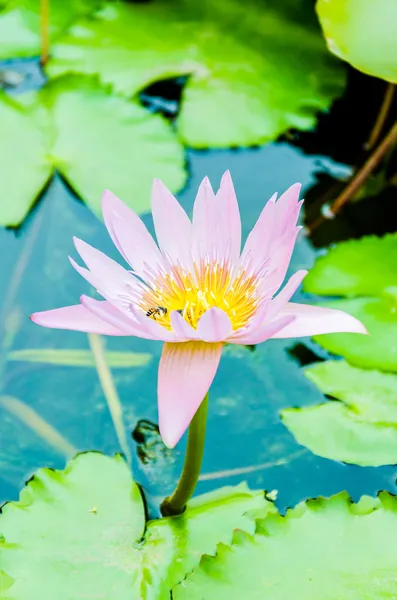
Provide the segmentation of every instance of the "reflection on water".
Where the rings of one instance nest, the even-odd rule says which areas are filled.
[[[0,230],[1,273],[0,280],[1,314],[0,393],[10,399],[0,403],[0,501],[16,498],[22,484],[39,466],[64,467],[66,454],[74,447],[80,450],[95,449],[111,454],[120,451],[120,431],[116,432],[90,350],[88,336],[79,333],[44,329],[31,324],[28,317],[31,312],[76,303],[80,295],[88,291],[88,286],[70,267],[66,255],[73,252],[72,236],[77,235],[120,261],[102,224],[56,179],[20,231]],[[354,497],[386,488],[395,491],[394,468],[363,468],[348,466],[317,457],[299,446],[279,420],[279,411],[284,407],[321,402],[321,394],[302,374],[298,359],[303,353],[292,350],[296,342],[279,340],[258,346],[254,352],[242,347],[227,347],[211,392],[207,441],[200,492],[245,480],[253,487],[279,490],[278,503],[281,508],[307,497],[330,494],[346,488]],[[184,440],[175,452],[165,451],[152,424],[156,422],[156,376],[161,344],[133,338],[107,338],[105,342],[114,382],[123,410],[123,418],[135,476],[152,499],[168,492],[181,467]],[[315,182],[315,172],[337,169],[328,159],[305,155],[285,144],[273,144],[261,149],[237,151],[190,152],[188,156],[191,176],[188,187],[179,197],[190,212],[197,185],[206,173],[216,187],[225,168],[231,169],[240,201],[245,236],[252,226],[266,199],[275,191],[282,191],[298,179],[307,188]],[[293,257],[293,270],[310,267],[313,262],[313,250],[302,234]],[[146,419],[146,429],[137,434],[136,425],[141,419]],[[150,216],[145,216],[145,222],[152,228]]]

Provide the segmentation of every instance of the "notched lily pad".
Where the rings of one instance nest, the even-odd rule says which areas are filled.
[[[394,598],[397,594],[397,546],[394,541],[397,534],[397,499],[383,491],[377,499],[365,497],[357,504],[352,504],[347,494],[343,493],[328,499],[311,500],[289,511],[286,516],[270,515],[259,523],[256,535],[237,534],[231,547],[219,546],[216,557],[203,557],[199,567],[173,590],[173,600],[239,600],[243,598],[266,600],[283,600],[290,598],[297,600],[353,600]]]
[[[18,96],[18,102],[0,95],[0,114],[7,130],[0,140],[0,154],[4,157],[0,165],[0,179],[4,188],[3,194],[9,201],[1,203],[0,212],[0,225],[19,225],[53,172],[56,168],[93,211],[100,215],[101,197],[104,189],[110,189],[138,212],[143,212],[150,208],[150,190],[154,177],[159,177],[174,191],[179,190],[185,182],[184,151],[168,123],[159,115],[152,115],[136,102],[113,95],[99,84],[96,78],[66,76],[52,81],[37,93]],[[19,176],[22,169],[24,176]]]
[[[397,376],[373,370],[368,371],[354,367],[343,361],[329,361],[316,364],[305,369],[306,376],[318,386],[322,392],[336,399],[319,405],[300,408],[284,409],[281,414],[283,422],[300,444],[304,445],[314,453],[323,457],[364,466],[377,466],[397,463]]]
[[[47,155],[49,131],[42,111],[37,110],[35,106],[23,106],[0,90],[0,119],[2,132],[0,138],[0,180],[2,200],[0,206],[0,226],[7,225],[18,225],[27,213],[37,197],[50,179],[52,171],[52,165]]]
[[[40,470],[21,493],[20,500],[5,505],[0,520],[0,530],[4,538],[0,543],[0,560],[3,581],[8,582],[7,600],[41,600],[46,597],[62,600],[94,598],[100,600],[140,600],[144,599],[169,600],[171,588],[199,563],[202,553],[214,553],[219,542],[230,544],[234,529],[238,528],[254,533],[255,519],[275,510],[272,504],[265,499],[263,492],[250,492],[245,485],[220,490],[193,500],[183,516],[145,523],[144,505],[138,486],[132,481],[128,468],[121,457],[109,458],[97,453],[80,454],[62,471]]]
[[[344,72],[329,55],[318,27],[314,24],[312,7],[306,3],[294,3],[291,11],[275,0],[260,3],[250,0],[243,4],[237,0],[218,0],[198,3],[193,0],[155,0],[149,3],[115,2],[109,4],[92,19],[80,19],[52,48],[52,59],[47,68],[50,75],[71,72],[99,74],[103,82],[111,83],[118,92],[130,96],[158,80],[185,75],[189,76],[184,88],[177,126],[180,138],[188,145],[198,148],[256,144],[272,140],[289,128],[309,129],[315,125],[317,111],[326,110],[335,96],[341,94],[344,84]]]

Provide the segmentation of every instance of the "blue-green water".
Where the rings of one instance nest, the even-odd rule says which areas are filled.
[[[114,257],[118,258],[103,224],[78,201],[59,179],[55,179],[20,231],[0,230],[1,273],[0,278],[0,335],[1,339],[0,394],[17,398],[33,409],[79,450],[95,449],[112,454],[121,450],[95,368],[48,365],[10,360],[10,352],[23,349],[89,349],[87,336],[81,333],[43,329],[29,322],[30,312],[76,303],[80,295],[90,291],[88,285],[70,267],[67,256],[74,253],[72,235],[80,237]],[[252,352],[243,347],[226,348],[211,393],[207,439],[200,492],[246,480],[252,488],[278,489],[278,507],[283,508],[308,497],[331,494],[346,488],[355,499],[363,493],[373,494],[382,489],[395,490],[395,467],[365,468],[350,466],[317,457],[298,445],[278,417],[282,407],[319,403],[323,396],[304,376],[293,349],[302,342],[319,356],[325,356],[308,340],[269,341]],[[224,169],[231,170],[240,202],[245,236],[253,225],[266,199],[275,191],[282,191],[293,182],[302,181],[305,190],[315,183],[315,172],[340,169],[325,157],[307,156],[284,143],[244,151],[188,152],[189,185],[178,197],[190,213],[197,186],[204,175],[208,175],[216,188]],[[107,338],[106,343],[108,350],[147,353],[152,357],[144,367],[112,369],[122,405],[133,461],[133,473],[153,501],[170,490],[182,466],[184,439],[174,452],[165,451],[156,436],[149,447],[139,447],[130,435],[140,418],[156,422],[156,377],[161,344],[133,338]],[[40,466],[63,468],[65,457],[17,416],[0,404],[0,502],[15,498],[24,481]],[[315,255],[309,241],[301,234],[294,254],[291,271],[312,266]],[[145,222],[152,228],[150,216],[144,216]],[[138,456],[137,449],[146,459],[146,465]]]

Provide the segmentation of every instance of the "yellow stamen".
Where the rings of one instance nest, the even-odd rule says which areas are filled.
[[[154,310],[158,307],[163,307],[166,311],[161,310],[150,314],[150,318],[154,318],[156,322],[171,330],[170,317],[171,311],[179,311],[185,319],[193,328],[197,327],[198,320],[210,307],[218,307],[228,313],[234,331],[246,325],[255,312],[259,301],[257,290],[258,278],[254,275],[250,275],[241,269],[235,274],[225,261],[210,263],[204,260],[195,264],[191,273],[177,266],[173,266],[170,273],[163,274],[151,284],[151,288],[142,298],[141,305],[144,311]]]

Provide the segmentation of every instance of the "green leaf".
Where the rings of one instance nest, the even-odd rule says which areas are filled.
[[[381,78],[397,84],[397,6],[395,0],[317,0],[317,11],[329,49],[340,58],[367,74]]]
[[[4,538],[0,543],[0,558],[3,575],[8,586],[6,600],[41,600],[48,597],[64,600],[82,600],[87,598],[120,600],[169,599],[171,587],[183,579],[198,563],[202,554],[215,552],[217,543],[231,544],[233,530],[239,528],[253,533],[255,526],[254,519],[275,510],[272,504],[266,501],[263,492],[250,492],[244,485],[225,489],[193,500],[183,516],[148,522],[145,528],[144,507],[138,486],[132,482],[127,466],[120,457],[108,458],[96,452],[78,455],[61,473],[45,469],[40,470],[21,493],[20,502],[6,504],[0,519],[0,529]]]
[[[338,295],[347,296],[347,299],[329,300],[325,305],[348,312],[363,322],[369,333],[367,337],[344,333],[321,335],[314,338],[321,346],[333,353],[343,355],[350,363],[367,368],[378,368],[384,370],[397,371],[397,271],[395,267],[397,260],[397,235],[393,234],[380,238],[373,236],[338,244],[325,255],[317,260],[304,282],[305,291],[316,294],[333,296]]]
[[[27,348],[20,350],[16,350],[9,353],[7,359],[13,361],[19,361],[78,367],[96,367],[91,350],[75,349],[37,348]],[[151,361],[152,355],[148,353],[106,351],[106,362],[110,368],[127,368],[145,366]]]
[[[314,268],[310,270],[304,281],[305,291],[321,295],[332,295],[355,296],[362,295],[371,296],[390,295],[397,298],[397,234],[391,234],[383,237],[370,236],[344,242],[338,244],[317,260]]]
[[[384,373],[374,370],[366,370],[354,367],[341,360],[335,361],[326,361],[309,366],[304,371],[307,378],[314,383],[325,394],[341,401],[364,420],[372,423],[397,425],[397,375]]]
[[[299,3],[290,14],[275,0],[259,3],[252,0],[242,4],[239,0],[220,0],[197,3],[192,0],[156,0],[149,3],[114,2],[91,19],[81,19],[54,45],[48,71],[51,75],[68,72],[98,73],[103,81],[112,84],[117,91],[129,96],[156,81],[181,75],[189,76],[184,88],[177,126],[180,137],[188,145],[199,148],[262,143],[273,139],[291,127],[306,130],[315,126],[317,112],[328,108],[332,99],[343,90],[344,73],[329,56],[317,26],[312,25],[313,13],[309,3]]]
[[[132,579],[137,567],[137,551],[132,544],[143,536],[145,524],[144,509],[138,486],[132,482],[127,467],[121,457],[107,458],[99,454],[92,453],[79,456],[68,465],[63,473],[42,468],[21,493],[19,502],[6,504],[0,519],[0,529],[6,541],[0,543],[0,562],[5,573],[16,581],[7,592],[6,598],[33,600],[47,597],[62,600],[94,597],[98,599],[115,597],[121,600],[133,597],[132,592],[138,583]]]
[[[0,207],[0,226],[9,225],[17,225],[21,222],[35,200],[50,178],[52,169],[51,164],[47,157],[48,149],[48,131],[41,111],[36,111],[31,107],[24,108],[0,90],[0,120],[1,124],[0,149],[1,158],[0,169],[0,175],[3,200]]]
[[[101,214],[101,197],[104,189],[110,189],[119,196],[137,212],[144,212],[150,208],[150,193],[153,177],[160,177],[174,192],[182,187],[186,177],[184,169],[184,152],[170,126],[162,116],[151,114],[137,103],[111,94],[108,90],[100,86],[95,78],[66,76],[52,81],[36,95],[18,96],[19,105],[4,96],[0,97],[0,111],[6,126],[6,135],[2,135],[0,141],[0,154],[4,157],[0,165],[0,179],[4,188],[4,192],[11,200],[0,206],[0,225],[19,225],[55,167],[95,213]],[[19,177],[22,168],[25,177]]]
[[[237,533],[232,547],[220,546],[216,557],[204,557],[199,567],[173,590],[173,600],[238,600],[245,598],[252,600],[350,600],[383,600],[395,598],[397,594],[397,579],[396,575],[397,551],[395,540],[397,533],[397,499],[383,491],[377,499],[365,497],[357,504],[352,504],[346,492],[328,499],[311,500],[287,512],[286,517],[270,515],[260,523],[255,537]]]
[[[377,466],[397,463],[397,375],[385,374],[378,371],[366,371],[355,368],[342,361],[329,361],[306,368],[305,374],[325,393],[341,401],[331,401],[315,406],[283,410],[281,414],[284,425],[291,431],[299,443],[307,447],[314,453],[323,457],[364,466]]]
[[[214,554],[218,543],[231,544],[234,528],[253,533],[255,529],[255,518],[264,517],[269,512],[277,512],[272,504],[264,499],[264,492],[250,492],[244,483],[236,487],[225,487],[192,500],[184,516],[176,518],[167,518],[149,522],[145,538],[147,562],[153,561],[155,568],[151,578],[148,582],[147,598],[161,598],[161,600],[169,600],[170,596],[169,590],[197,565],[203,554]],[[154,594],[150,589],[153,583],[158,585],[159,591]],[[160,556],[163,560],[158,562]]]
[[[0,14],[0,28],[1,32],[0,59],[19,57],[28,57],[40,54],[41,47],[40,30],[40,0],[9,0],[5,5],[3,0],[0,9],[4,8],[4,12]],[[49,8],[49,24],[50,44],[76,19],[90,14],[100,7],[101,3],[99,0],[55,0],[48,0]]]
[[[104,189],[110,189],[138,212],[145,212],[150,207],[150,191],[154,177],[160,177],[173,190],[181,188],[185,182],[184,163],[184,152],[167,122],[159,115],[152,115],[145,109],[137,104],[110,94],[90,78],[72,77],[55,81],[43,90],[43,100],[49,104],[56,134],[53,150],[54,162],[64,176],[78,193],[98,215],[101,210],[101,197]]]
[[[397,371],[397,309],[395,301],[379,298],[369,298],[361,297],[359,298],[329,301],[326,306],[344,311],[354,316],[363,322],[369,333],[369,336],[360,336],[350,333],[340,333],[315,336],[314,340],[331,353],[341,355],[354,365],[366,368],[376,368],[387,371]]]

